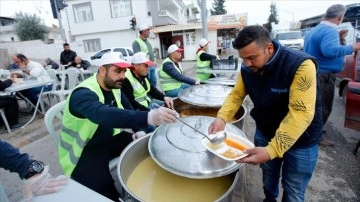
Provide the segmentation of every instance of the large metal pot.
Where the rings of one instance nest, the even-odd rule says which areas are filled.
[[[183,116],[189,116],[200,115],[205,116],[216,117],[218,111],[219,111],[220,107],[214,107],[200,106],[184,102],[178,98],[173,99],[174,105],[174,109]],[[247,110],[245,106],[241,106],[241,107],[237,112],[231,122],[232,124],[236,126],[243,131],[244,127],[244,118],[247,112]]]
[[[119,162],[117,168],[118,177],[120,182],[122,186],[122,200],[126,202],[132,202],[143,201],[137,196],[128,188],[127,183],[128,180],[133,171],[142,161],[150,156],[148,149],[149,135],[135,141],[134,141],[134,142],[127,146],[120,156]],[[239,177],[238,170],[228,175],[233,180],[228,190],[222,195],[214,201],[230,202],[232,198],[232,194]],[[166,186],[172,186],[172,182],[170,181],[166,183]],[[182,194],[181,189],[179,189],[179,194]],[[199,180],[197,179],[190,179],[193,180]],[[153,173],[149,173],[150,176]],[[156,194],[161,194],[160,192]]]

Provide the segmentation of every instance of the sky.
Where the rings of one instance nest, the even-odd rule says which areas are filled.
[[[355,0],[351,1],[347,0],[339,1],[341,0],[334,0],[328,1],[324,0],[312,1],[298,0],[294,1],[290,0],[275,0],[278,12],[278,19],[282,22],[289,21],[297,21],[325,13],[326,9],[330,6],[337,3],[345,5],[356,3],[360,3],[360,0]],[[50,0],[0,0],[0,16],[7,17],[13,17],[15,13],[20,11],[29,13],[33,13],[39,16],[43,19],[45,24],[49,25],[54,24],[58,25],[57,20],[53,19],[50,4]],[[263,24],[267,22],[267,19],[270,14],[270,7],[271,1],[265,0],[255,0],[251,1],[235,0],[225,0],[225,8],[228,14],[248,12],[248,24]],[[214,0],[207,0],[207,7],[210,9]],[[191,2],[191,0],[183,0],[186,4]],[[104,0],[91,0],[94,1],[106,1]],[[137,1],[144,1],[142,0],[134,0]]]

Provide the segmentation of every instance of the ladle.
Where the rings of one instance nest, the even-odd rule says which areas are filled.
[[[225,130],[223,133],[219,133],[213,136],[215,137],[211,138],[207,135],[201,132],[192,126],[180,119],[181,118],[176,117],[177,121],[178,120],[195,131],[196,132],[197,132],[207,138],[211,143],[216,145],[221,143],[225,140],[226,136],[227,136]]]
[[[176,115],[175,118],[190,128],[207,138],[212,144],[216,145],[221,143],[225,140],[227,135],[225,131],[222,133],[217,134],[212,138],[211,138],[207,135],[199,131],[199,130],[185,122],[178,117]],[[157,108],[161,106],[156,103],[153,103],[152,106],[153,108]],[[173,108],[169,108],[171,109],[176,112],[177,111]]]

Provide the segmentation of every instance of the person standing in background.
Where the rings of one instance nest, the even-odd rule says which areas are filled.
[[[340,4],[336,4],[329,7],[326,12],[323,20],[306,35],[304,41],[304,52],[314,57],[318,60],[319,64],[318,76],[322,101],[322,107],[323,125],[325,125],[332,110],[333,101],[334,97],[336,73],[342,71],[344,64],[344,56],[352,54],[355,51],[360,50],[360,43],[345,46],[341,45],[337,27],[342,21],[346,11],[346,7]],[[334,146],[333,142],[323,138],[319,144],[323,146]],[[326,132],[324,129],[323,131],[324,135]]]
[[[75,52],[71,50],[70,49],[70,45],[68,43],[64,43],[63,45],[64,51],[61,52],[60,57],[60,64],[63,65],[71,65],[71,63],[75,61],[75,57],[77,56],[76,52]]]
[[[146,53],[149,60],[155,63],[155,65],[149,67],[149,70],[148,77],[150,81],[151,85],[155,86],[156,87],[157,86],[156,67],[156,63],[154,54],[153,49],[151,43],[147,40],[150,34],[150,27],[146,25],[141,25],[139,28],[139,32],[140,36],[136,39],[134,41],[132,44],[133,53],[142,52]]]

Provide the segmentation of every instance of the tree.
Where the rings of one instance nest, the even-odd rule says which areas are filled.
[[[268,20],[268,22],[263,26],[270,32],[272,31],[272,27],[271,23],[274,22],[276,24],[278,24],[279,21],[278,18],[276,4],[273,2],[271,2],[270,9],[270,14]]]
[[[214,0],[214,3],[212,5],[213,9],[210,10],[212,16],[213,15],[220,15],[227,14],[227,12],[224,5],[225,1],[226,0]]]
[[[14,31],[21,41],[32,40],[40,39],[44,40],[46,38],[46,34],[49,32],[46,26],[41,22],[41,18],[35,15],[34,13],[33,15],[25,13],[20,12],[15,14],[15,19],[17,23],[15,25],[15,29]]]

